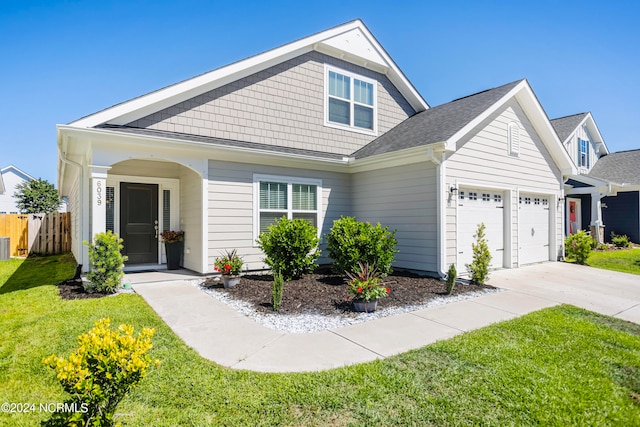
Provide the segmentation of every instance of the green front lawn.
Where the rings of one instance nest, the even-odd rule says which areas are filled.
[[[6,284],[19,283],[11,278],[0,289],[0,402],[63,402],[64,396],[52,373],[41,364],[41,359],[50,354],[69,355],[78,335],[89,330],[96,319],[110,315],[113,324],[132,323],[137,329],[147,326],[157,328],[151,357],[163,360],[120,405],[117,420],[124,425],[148,426],[263,425],[382,425],[386,426],[425,425],[640,425],[640,326],[568,306],[547,309],[384,360],[318,373],[292,374],[265,374],[227,369],[202,358],[180,340],[138,295],[128,294],[89,300],[61,301],[54,285],[59,278],[42,272],[50,269],[73,274],[73,267],[66,258],[48,256],[49,263],[37,267],[40,273],[21,271],[24,290],[11,284],[9,293],[4,291]],[[26,414],[0,414],[0,425],[35,425],[48,414],[35,412]],[[0,278],[21,270],[22,262],[0,262]],[[37,284],[25,277],[39,275]]]
[[[592,251],[587,261],[588,265],[593,267],[610,270],[636,274],[640,275],[640,248],[632,248],[632,249],[605,251]]]

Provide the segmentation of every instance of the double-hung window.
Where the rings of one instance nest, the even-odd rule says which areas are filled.
[[[579,154],[578,152],[579,160],[579,166],[584,167],[589,167],[589,142],[580,138],[578,138],[578,146]]]
[[[254,229],[255,239],[262,232],[267,231],[269,226],[274,224],[276,220],[284,216],[290,219],[300,218],[306,220],[318,229],[321,200],[321,180],[287,177],[260,175],[254,175],[254,210],[255,224]]]
[[[376,86],[375,81],[342,70],[326,67],[326,123],[331,126],[346,127],[370,133],[376,132]]]

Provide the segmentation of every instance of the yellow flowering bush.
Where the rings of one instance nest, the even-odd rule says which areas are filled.
[[[91,426],[114,426],[113,417],[117,405],[135,384],[145,377],[152,360],[147,353],[152,347],[151,339],[156,329],[143,328],[136,338],[133,326],[122,324],[115,330],[110,329],[110,318],[96,321],[94,329],[78,337],[78,348],[67,358],[52,355],[43,359],[44,364],[55,371],[58,380],[66,392],[72,395],[68,401],[70,407],[76,408],[76,412],[67,412],[57,413],[49,420],[48,425]],[[155,366],[159,365],[160,361],[156,359]]]

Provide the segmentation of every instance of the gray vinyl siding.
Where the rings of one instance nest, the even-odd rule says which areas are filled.
[[[254,211],[253,200],[253,182],[254,174],[276,175],[297,178],[310,178],[322,180],[322,203],[320,219],[322,225],[321,236],[329,232],[334,220],[342,215],[351,215],[350,178],[348,174],[291,168],[277,167],[210,160],[208,178],[208,260],[207,271],[212,273],[214,260],[224,250],[237,249],[245,262],[245,268],[252,270],[267,268],[263,261],[264,255],[255,244],[253,232]],[[318,263],[328,263],[328,259],[323,255]],[[326,249],[322,252],[326,256]]]
[[[437,271],[437,234],[436,167],[431,163],[417,163],[406,166],[393,167],[354,174],[352,181],[353,191],[353,212],[358,220],[381,224],[397,231],[396,236],[398,241],[395,267],[434,272]]]
[[[586,174],[590,171],[597,160],[597,156],[593,139],[588,131],[586,126],[579,126],[576,130],[568,139],[567,143],[565,145],[566,150],[581,174]],[[589,141],[589,168],[579,166],[579,151],[578,138]]]
[[[202,199],[202,188],[205,184],[203,180],[199,175],[185,167],[179,165],[180,175],[180,229],[185,230],[184,253],[184,267],[195,271],[202,272],[208,271],[208,266],[201,266],[202,260],[203,237],[202,216],[202,209],[204,209],[204,203]]]
[[[324,126],[324,64],[332,65],[377,81],[377,103],[378,135],[383,133],[415,113],[412,108],[386,76],[317,52],[310,52],[275,66],[130,123],[130,126],[163,130],[205,136],[341,154],[350,154],[373,140],[375,136]]]
[[[518,266],[518,192],[533,192],[560,197],[563,180],[561,173],[517,102],[512,100],[478,126],[476,131],[470,132],[468,137],[458,142],[457,151],[446,160],[446,188],[456,185],[486,186],[511,192],[510,207],[505,202],[505,208],[510,210],[507,215],[511,220],[511,267]],[[457,245],[456,224],[457,202],[455,197],[448,201],[446,209],[447,226],[446,243],[446,264],[456,263]],[[509,122],[517,122],[520,126],[520,153],[517,158],[508,154],[507,130]],[[555,224],[556,246],[559,252],[562,245],[562,209],[550,199],[550,208],[555,211]]]

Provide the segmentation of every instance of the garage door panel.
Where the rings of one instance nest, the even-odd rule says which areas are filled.
[[[466,264],[472,263],[473,257],[471,244],[475,242],[474,236],[480,223],[484,223],[486,228],[485,233],[492,256],[491,268],[499,268],[503,266],[504,252],[504,199],[503,192],[469,188],[461,188],[458,197],[458,269],[466,272]]]
[[[549,239],[550,207],[549,203],[550,197],[546,196],[531,194],[522,194],[519,198],[519,231],[518,235],[519,243],[520,264],[527,264],[545,261],[549,261],[549,249],[550,243]]]

